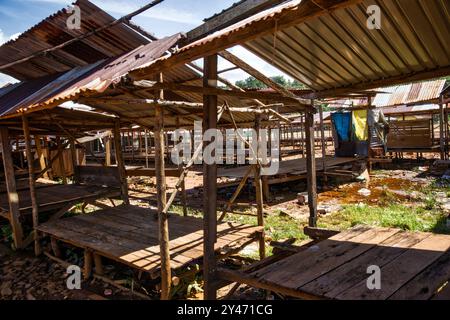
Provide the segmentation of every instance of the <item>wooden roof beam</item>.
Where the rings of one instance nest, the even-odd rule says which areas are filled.
[[[285,97],[277,93],[260,92],[258,91],[250,92],[234,90],[227,90],[219,88],[206,87],[192,86],[173,83],[155,83],[148,87],[143,88],[142,91],[155,90],[162,90],[188,92],[192,92],[199,93],[207,95],[232,96],[247,99],[259,99],[264,100],[275,101],[281,103],[295,103],[299,102],[295,99]]]
[[[191,43],[191,42],[202,38],[218,30],[220,30],[264,10],[284,2],[286,0],[246,0],[205,21],[203,24],[188,32],[185,43]]]

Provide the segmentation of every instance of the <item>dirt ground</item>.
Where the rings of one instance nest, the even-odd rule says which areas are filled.
[[[9,243],[4,239],[0,246],[0,299],[11,300],[33,300],[37,299],[54,300],[63,300],[140,299],[129,292],[98,280],[83,281],[82,290],[69,290],[66,285],[67,275],[65,269],[45,257],[35,258],[30,248],[27,252],[15,253],[8,248]],[[437,170],[431,166],[432,162],[420,163],[412,160],[406,167],[393,164],[387,169],[379,169],[372,172],[370,183],[350,181],[331,181],[326,185],[319,184],[319,210],[322,216],[332,215],[348,205],[363,205],[374,206],[388,193],[400,203],[417,205],[417,200],[424,197],[424,191],[436,182],[447,171]],[[299,204],[297,198],[298,194],[306,191],[306,185],[303,181],[292,184],[272,187],[273,201],[265,205],[266,215],[274,218],[287,216],[294,221],[298,221],[298,228],[306,221],[309,213],[308,206]],[[156,192],[154,179],[136,179],[131,180],[130,193],[133,204],[144,206],[157,206],[154,197]],[[195,171],[190,173],[187,180],[188,202],[192,214],[200,214],[202,203],[202,175]],[[277,299],[277,296],[268,295],[259,290],[255,290],[241,285],[229,299]],[[450,184],[443,184],[433,195],[443,210],[450,210]],[[192,278],[192,284],[182,290],[191,290],[189,295],[180,294],[177,298],[202,299],[200,278]],[[237,201],[249,212],[255,212],[247,205],[256,203],[250,187]],[[219,200],[225,201],[235,188],[226,188],[219,191]],[[233,285],[219,291],[221,296],[225,296]],[[247,255],[257,251],[257,246],[252,246],[247,249]],[[168,178],[168,186],[174,186],[177,178]],[[152,298],[157,298],[153,293]],[[277,228],[276,225],[269,228]]]

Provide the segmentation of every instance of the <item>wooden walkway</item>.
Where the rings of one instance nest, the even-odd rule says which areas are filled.
[[[287,175],[298,176],[306,175],[307,169],[306,158],[299,158],[301,159],[284,160],[279,163],[279,169],[276,175],[277,176]],[[236,178],[240,178],[244,177],[248,169],[248,166],[242,166],[234,168],[218,168],[218,177]],[[338,158],[333,158],[325,158],[326,166],[327,169],[337,166],[345,164],[351,163],[357,160],[356,158],[346,158],[342,157]],[[316,169],[318,172],[323,171],[322,158],[316,158]]]
[[[158,238],[158,221],[155,217],[155,212],[144,208],[128,205],[98,211],[88,215],[81,215],[42,224],[37,228],[46,234],[77,247],[90,250],[99,255],[119,262],[140,270],[152,273],[158,273],[160,268],[160,248]],[[171,268],[178,269],[203,257],[203,220],[192,217],[183,217],[172,214],[169,218],[169,227],[171,262]],[[218,237],[215,250],[220,254],[226,254],[228,251],[254,240],[262,228],[239,224],[222,223],[218,225]]]
[[[368,299],[373,300],[402,299],[441,299],[445,297],[449,300],[450,260],[450,236],[427,233],[417,233],[407,232],[396,229],[359,227],[355,227],[272,264],[246,275],[245,283],[265,289],[272,287],[274,292],[278,290],[302,298],[306,297],[327,299],[356,300]],[[381,290],[369,290],[367,286],[367,280],[370,275],[367,270],[369,266],[378,266],[381,271]]]

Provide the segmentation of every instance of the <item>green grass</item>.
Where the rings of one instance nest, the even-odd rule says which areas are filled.
[[[450,230],[446,226],[446,218],[444,214],[437,209],[435,209],[435,205],[432,199],[425,201],[425,205],[412,207],[399,204],[393,204],[382,207],[370,207],[366,205],[353,205],[345,206],[343,210],[337,213],[319,219],[319,227],[331,229],[343,230],[358,225],[365,225],[398,228],[411,231],[433,232],[446,233],[450,234]]]

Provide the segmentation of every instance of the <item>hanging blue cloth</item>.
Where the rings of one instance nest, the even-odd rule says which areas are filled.
[[[346,142],[350,141],[350,133],[352,118],[352,114],[348,112],[346,113],[334,113],[331,115],[333,124],[337,133],[339,140],[339,141]]]

